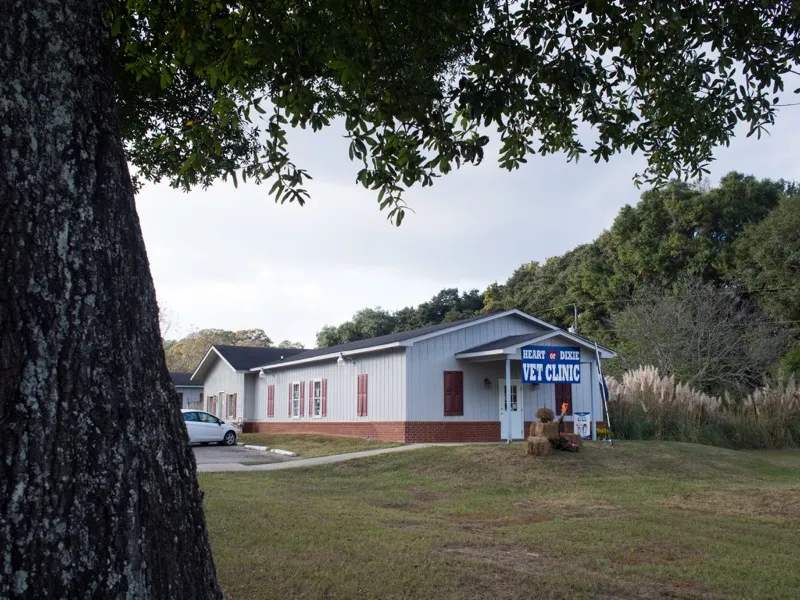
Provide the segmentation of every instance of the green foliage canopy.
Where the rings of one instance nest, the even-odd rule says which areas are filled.
[[[167,178],[176,186],[208,185],[218,177],[273,182],[271,191],[279,201],[305,201],[308,173],[291,161],[286,136],[289,127],[320,129],[342,119],[350,142],[350,158],[361,163],[357,181],[378,193],[379,203],[399,225],[403,217],[402,191],[415,184],[428,185],[460,164],[481,162],[491,128],[499,134],[501,167],[516,169],[531,155],[563,152],[571,161],[588,152],[598,162],[624,150],[644,153],[648,165],[642,179],[660,181],[673,174],[700,175],[717,145],[728,143],[738,122],[759,134],[774,120],[786,77],[800,63],[800,10],[790,1],[732,2],[718,0],[631,2],[600,0],[455,1],[384,0],[267,0],[263,2],[115,0],[108,4],[117,100],[129,159],[147,180]],[[579,123],[589,124],[595,136],[591,150],[580,140]]]

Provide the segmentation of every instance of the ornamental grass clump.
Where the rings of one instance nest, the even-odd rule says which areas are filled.
[[[655,367],[643,367],[623,373],[621,381],[608,377],[609,407],[615,436],[620,439],[646,439],[691,442],[733,448],[777,448],[789,446],[800,446],[800,388],[794,378],[785,383],[771,384],[758,389],[743,398],[736,399],[729,394],[719,397],[706,394],[676,381],[673,376],[661,376]]]
[[[545,407],[542,407],[537,410],[535,414],[538,419],[543,423],[548,423],[553,422],[555,416],[553,410]]]

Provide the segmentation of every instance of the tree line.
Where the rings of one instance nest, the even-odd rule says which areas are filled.
[[[483,291],[446,288],[424,303],[392,312],[381,308],[364,308],[342,325],[323,327],[316,336],[320,347],[516,308],[565,328],[573,326],[576,307],[578,333],[620,350],[620,358],[610,368],[618,370],[650,363],[708,392],[747,391],[759,383],[764,374],[778,369],[785,374],[800,370],[800,347],[797,343],[800,321],[800,191],[795,183],[762,179],[733,172],[723,177],[717,187],[678,181],[643,193],[637,205],[623,207],[610,227],[593,242],[579,246],[559,256],[523,264],[503,283],[493,283]]]
[[[164,348],[167,366],[170,371],[185,372],[193,372],[212,345],[248,346],[257,347],[304,348],[301,343],[284,340],[276,345],[268,335],[261,329],[238,330],[234,331],[210,328],[191,331],[188,335],[178,340],[163,340]]]

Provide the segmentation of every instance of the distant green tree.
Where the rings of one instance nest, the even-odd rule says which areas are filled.
[[[337,326],[326,325],[317,333],[317,346],[321,348],[340,344],[438,324],[471,317],[480,313],[483,308],[483,295],[477,288],[460,294],[458,288],[447,288],[439,292],[428,301],[420,304],[417,308],[407,307],[391,313],[380,307],[363,309],[354,314],[352,319]]]
[[[168,369],[172,371],[193,372],[212,345],[250,346],[261,347],[272,347],[272,341],[262,329],[240,330],[236,331],[217,329],[205,329],[193,331],[180,340],[173,342],[166,350],[166,358]]]
[[[763,220],[753,224],[745,230],[735,245],[736,255],[732,276],[739,281],[745,290],[750,290],[769,314],[778,320],[800,321],[800,195],[786,196]]]
[[[304,345],[299,342],[293,342],[289,340],[282,340],[276,347],[283,348],[304,349]]]

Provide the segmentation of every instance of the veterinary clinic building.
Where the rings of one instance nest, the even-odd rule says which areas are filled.
[[[241,415],[245,431],[273,433],[318,433],[410,442],[495,441],[524,438],[536,411],[543,406],[554,410],[566,403],[568,432],[575,412],[590,413],[595,421],[601,420],[601,400],[596,361],[613,357],[614,353],[589,341],[521,311],[512,310],[326,348],[304,351],[255,366],[247,373],[239,372],[243,381],[236,388],[242,396]],[[563,348],[573,364],[542,367],[523,361],[522,349],[529,346]],[[553,382],[580,371],[580,383],[524,383],[536,378],[537,368]],[[194,375],[206,377],[206,398],[212,403],[215,392],[207,384],[215,379],[214,369],[201,364]]]

